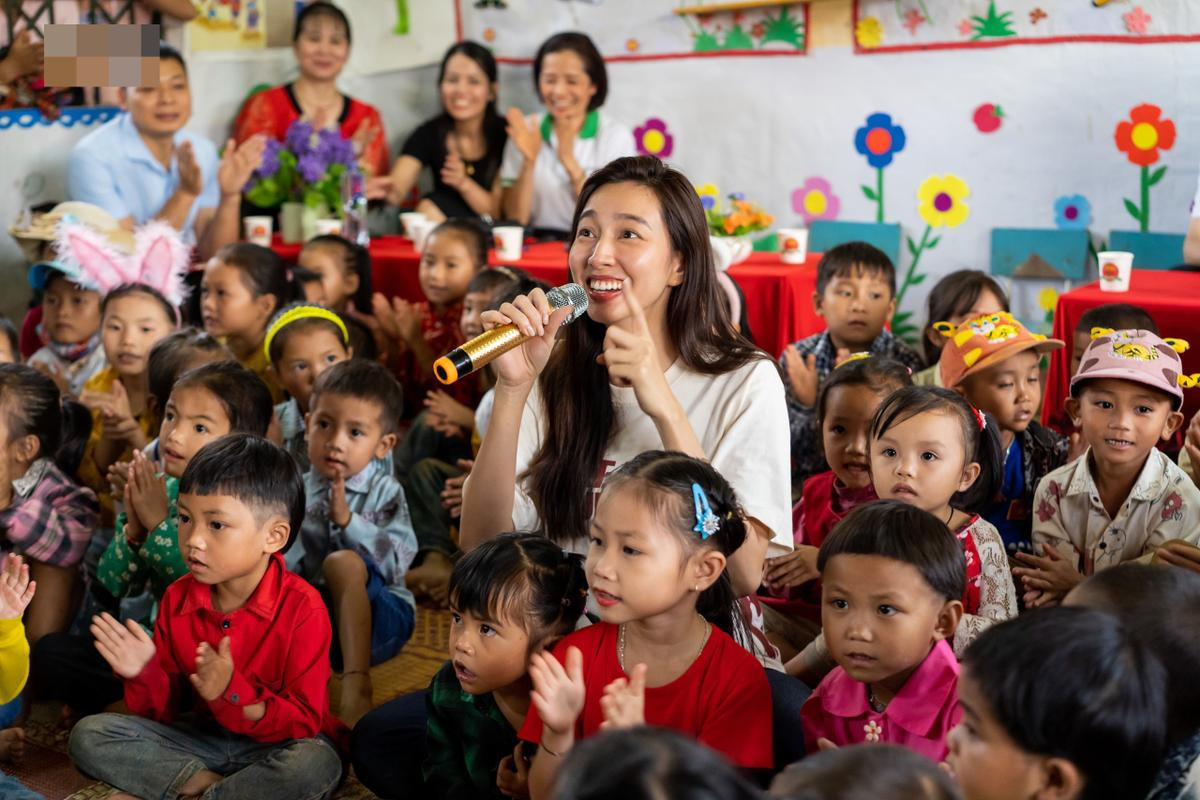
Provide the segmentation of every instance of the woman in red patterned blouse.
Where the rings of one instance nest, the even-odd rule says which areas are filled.
[[[235,123],[235,137],[238,143],[260,132],[281,141],[285,139],[288,128],[298,119],[303,118],[313,122],[316,127],[335,127],[354,144],[360,167],[366,176],[387,175],[389,167],[389,156],[382,121],[377,108],[342,94],[337,88],[336,81],[348,58],[351,41],[349,21],[341,10],[330,3],[319,0],[308,5],[297,15],[293,36],[293,45],[300,74],[294,82],[258,92],[246,101]]]

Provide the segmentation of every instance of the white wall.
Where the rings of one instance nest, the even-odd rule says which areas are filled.
[[[712,181],[725,191],[743,190],[784,223],[791,222],[790,194],[810,174],[828,177],[842,204],[841,219],[869,220],[874,210],[857,187],[873,181],[874,173],[853,149],[854,132],[872,111],[887,111],[906,129],[909,142],[886,173],[888,217],[918,237],[924,226],[916,212],[915,188],[928,175],[955,172],[971,185],[971,216],[962,227],[946,232],[939,247],[923,256],[924,269],[937,274],[962,266],[986,267],[992,227],[1053,227],[1053,199],[1064,194],[1084,194],[1092,203],[1095,233],[1135,226],[1121,205],[1123,196],[1137,199],[1138,172],[1113,145],[1113,129],[1134,104],[1157,103],[1177,125],[1178,140],[1162,161],[1170,167],[1164,180],[1152,190],[1152,229],[1183,232],[1200,165],[1200,109],[1191,99],[1200,81],[1200,44],[1140,45],[1070,44],[889,55],[854,55],[848,47],[820,47],[801,57],[698,59],[611,64],[609,112],[634,127],[653,115],[665,119],[676,141],[671,160],[697,183]],[[192,127],[216,139],[223,138],[246,90],[254,84],[286,78],[291,57],[286,53],[247,61],[214,56],[190,62],[196,112]],[[0,131],[0,191],[0,220],[12,220],[21,205],[13,184],[32,171],[45,175],[45,190],[35,200],[62,198],[68,148],[85,130],[41,127]],[[344,89],[381,108],[394,154],[408,131],[437,110],[434,66],[344,81]],[[0,240],[0,285],[15,287],[0,294],[0,309],[14,313],[25,297],[22,268],[14,245]],[[502,104],[535,107],[528,67],[502,66]],[[982,102],[997,102],[1007,114],[999,133],[979,134],[970,120],[973,109]],[[918,307],[932,279],[911,294],[908,307]]]

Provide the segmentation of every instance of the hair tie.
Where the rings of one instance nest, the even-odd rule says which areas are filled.
[[[298,305],[278,315],[268,328],[264,341],[263,350],[269,362],[271,344],[276,335],[289,324],[306,318],[323,319],[336,325],[341,333],[344,345],[349,345],[349,336],[344,321],[334,312],[321,306],[309,305]]]
[[[693,482],[692,486],[696,523],[693,530],[699,533],[702,540],[705,540],[719,531],[720,527],[720,519],[713,513],[708,499],[704,491],[698,483]]]
[[[986,418],[982,411],[972,405],[971,409],[973,412],[980,431],[986,430]]]

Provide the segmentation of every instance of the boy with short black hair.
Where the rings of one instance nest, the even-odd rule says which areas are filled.
[[[857,352],[868,352],[873,356],[894,359],[914,371],[924,366],[919,354],[892,334],[886,327],[896,309],[894,265],[884,252],[866,242],[849,242],[830,249],[820,260],[813,302],[816,313],[826,319],[827,329],[790,345],[779,360],[789,379],[788,408],[791,433],[793,493],[797,493],[807,477],[828,468],[822,455],[814,405],[821,384],[837,364]]]
[[[331,631],[317,591],[286,569],[282,556],[294,539],[304,514],[303,484],[293,461],[282,449],[259,437],[237,433],[203,447],[180,478],[179,539],[191,572],[166,589],[152,640],[135,621],[122,625],[106,613],[95,618],[92,627],[99,651],[125,683],[125,703],[137,716],[102,714],[83,719],[71,733],[70,755],[81,770],[137,797],[201,796],[211,790],[221,796],[328,797],[341,779],[342,762],[334,742],[344,741],[345,727],[329,712],[327,696]]]
[[[415,621],[415,601],[404,579],[418,547],[403,489],[390,469],[381,462],[394,448],[403,401],[401,388],[390,372],[376,362],[354,359],[333,364],[314,383],[306,423],[311,467],[304,477],[308,504],[298,546],[289,554],[288,565],[318,587],[326,598],[338,632],[333,658],[343,666],[340,717],[352,725],[373,706],[370,666],[393,657],[410,637]]]

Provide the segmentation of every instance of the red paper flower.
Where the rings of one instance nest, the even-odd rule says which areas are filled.
[[[1126,153],[1129,161],[1136,165],[1146,167],[1158,161],[1161,150],[1169,150],[1174,145],[1176,130],[1173,121],[1161,118],[1162,109],[1152,104],[1142,104],[1131,110],[1129,119],[1119,123],[1115,130],[1115,139],[1118,149]]]
[[[1180,495],[1173,491],[1164,502],[1163,509],[1161,513],[1163,520],[1168,520],[1175,516],[1182,508],[1183,503]]]

